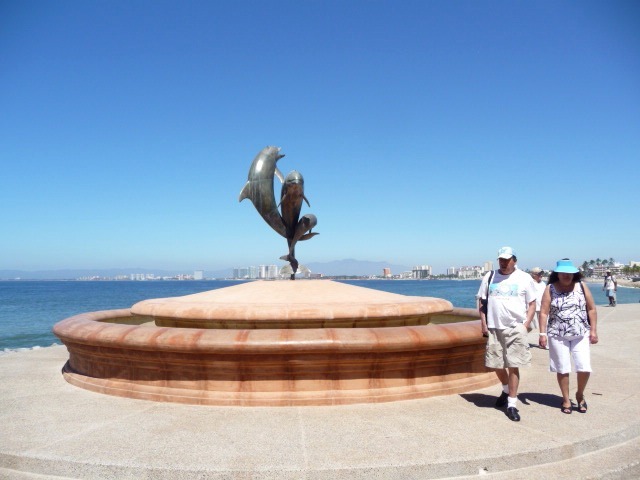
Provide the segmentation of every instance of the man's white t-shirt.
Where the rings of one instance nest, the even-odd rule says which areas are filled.
[[[534,280],[534,286],[536,290],[536,312],[540,312],[541,308],[541,300],[547,285],[546,284],[545,282],[535,282]]]
[[[514,272],[509,275],[502,275],[499,270],[495,270],[489,290],[488,312],[486,317],[488,328],[500,329],[511,328],[526,321],[526,314],[529,303],[536,300],[536,289],[533,280],[530,275],[516,268]],[[488,278],[491,271],[483,277],[477,296],[479,298],[486,298]]]
[[[608,275],[610,276],[605,277],[605,289],[608,290],[614,290],[616,287],[615,283],[615,279],[612,275]]]

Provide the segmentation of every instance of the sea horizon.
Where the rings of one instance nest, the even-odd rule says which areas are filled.
[[[129,308],[137,302],[148,299],[181,296],[241,284],[251,280],[214,280],[134,281],[130,280],[110,281],[37,280],[20,281],[1,280],[0,288],[0,354],[28,349],[48,347],[62,342],[51,333],[55,323],[77,314],[93,311]],[[377,279],[343,279],[334,281],[405,295],[441,298],[448,300],[457,308],[475,308],[475,296],[481,283],[479,279],[464,280],[460,279],[395,280]],[[637,303],[640,299],[640,288],[629,287],[618,289],[618,303]],[[607,305],[608,301],[601,289],[601,283],[589,283],[597,305]]]

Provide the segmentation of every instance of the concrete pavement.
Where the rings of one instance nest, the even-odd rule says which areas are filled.
[[[563,415],[559,409],[561,399],[554,374],[548,373],[548,352],[532,347],[532,368],[522,369],[519,406],[522,422],[510,422],[502,411],[492,408],[499,386],[464,394],[390,403],[318,407],[213,407],[161,403],[108,396],[79,389],[64,382],[60,371],[68,356],[64,346],[0,355],[0,478],[15,479],[79,478],[84,479],[394,479],[469,478],[481,475],[499,479],[547,477],[566,479],[580,478],[629,479],[640,476],[640,304],[625,304],[615,308],[598,307],[600,343],[592,348],[593,375],[587,388],[588,414]],[[571,375],[571,391],[575,392],[575,375]],[[537,343],[537,334],[530,334],[531,344]]]

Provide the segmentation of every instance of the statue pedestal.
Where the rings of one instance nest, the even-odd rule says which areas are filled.
[[[485,339],[481,335],[477,312],[469,309],[454,309],[446,300],[424,297],[410,297],[324,280],[307,281],[253,282],[188,296],[142,301],[130,309],[85,313],[55,324],[54,332],[68,348],[70,357],[63,371],[66,380],[79,387],[114,395],[160,401],[213,405],[326,405],[389,401],[459,393],[483,388],[497,382],[495,375],[484,368]]]

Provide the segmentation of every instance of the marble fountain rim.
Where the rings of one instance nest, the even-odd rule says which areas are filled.
[[[319,353],[333,352],[340,353],[409,351],[450,347],[453,340],[457,345],[477,343],[484,339],[480,336],[476,309],[454,308],[448,315],[470,317],[470,320],[446,324],[431,324],[412,326],[390,326],[355,328],[334,327],[297,329],[223,329],[168,327],[149,325],[129,324],[125,321],[138,317],[128,309],[117,309],[82,313],[63,320],[54,325],[52,332],[66,344],[79,344],[104,347],[154,351],[251,355],[260,354]],[[123,323],[111,323],[110,320],[119,320]]]

